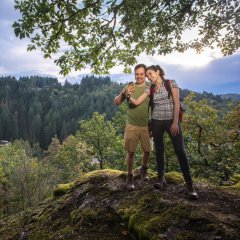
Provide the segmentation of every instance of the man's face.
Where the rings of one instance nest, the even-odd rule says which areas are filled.
[[[137,84],[142,84],[145,80],[146,75],[145,74],[145,69],[142,67],[141,67],[135,70],[135,79]]]

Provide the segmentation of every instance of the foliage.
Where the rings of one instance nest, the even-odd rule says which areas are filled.
[[[52,161],[47,163],[51,165],[55,168],[53,172],[57,179],[57,183],[66,183],[75,179],[80,176],[82,172],[90,171],[95,169],[93,165],[91,165],[91,159],[93,154],[92,152],[92,148],[78,138],[71,135],[59,146],[58,151],[54,154],[51,160]]]
[[[194,94],[190,94],[185,100],[188,106],[188,111],[184,118],[183,126],[185,131],[185,141],[193,170],[196,175],[210,179],[214,181],[227,180],[235,173],[240,170],[239,159],[239,132],[240,128],[239,123],[240,110],[239,105],[230,106],[228,111],[222,120],[221,117],[222,113],[209,106],[206,100],[202,100],[198,102],[194,101],[193,102]]]
[[[228,1],[210,0],[175,0],[169,1],[163,0],[159,1],[151,0],[145,1],[141,0],[101,1],[82,1],[80,4],[77,0],[69,1],[15,0],[15,9],[20,10],[21,18],[13,24],[15,35],[21,39],[28,38],[32,41],[28,46],[29,51],[40,48],[46,58],[55,57],[55,62],[61,69],[60,73],[66,75],[73,69],[78,70],[91,66],[93,73],[107,73],[109,69],[117,65],[123,65],[126,72],[130,72],[130,66],[136,63],[136,57],[143,53],[150,55],[159,54],[167,54],[176,51],[182,52],[189,48],[195,49],[198,53],[205,47],[219,47],[224,55],[231,55],[240,48],[239,35],[240,28],[239,21],[239,1],[235,0]],[[186,40],[185,34],[191,31],[196,32],[197,38]],[[59,52],[62,53],[57,57]]]
[[[113,124],[116,129],[118,133],[122,133],[123,135],[125,125],[126,123],[126,115],[128,106],[127,106],[126,102],[123,102],[122,104],[118,106],[118,110],[115,115],[112,119]]]
[[[29,151],[29,144],[25,142],[21,141],[15,141],[14,143],[5,145],[0,148],[0,172],[1,176],[0,181],[0,204],[1,214],[10,214],[15,212],[20,211],[32,206],[41,201],[47,197],[49,193],[47,188],[49,176],[47,176],[48,171],[42,163],[36,158],[32,157]]]
[[[96,112],[94,112],[91,119],[87,121],[88,120],[82,120],[80,123],[81,127],[78,135],[82,139],[89,145],[92,147],[94,154],[95,159],[91,159],[94,161],[97,160],[101,169],[107,166],[114,166],[114,162],[116,161],[116,157],[121,156],[122,151],[121,151],[123,143],[123,139],[119,136],[116,135],[116,130],[113,126],[111,122],[105,120],[105,114],[102,115]]]

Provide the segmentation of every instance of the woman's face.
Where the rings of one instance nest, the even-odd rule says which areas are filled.
[[[157,81],[156,80],[159,76],[159,71],[158,70],[156,71],[150,69],[146,71],[146,75],[149,81],[153,82]]]

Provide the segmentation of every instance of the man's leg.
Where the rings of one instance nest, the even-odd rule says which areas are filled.
[[[128,151],[126,157],[127,169],[128,175],[133,175],[133,169],[134,155],[136,153]]]
[[[143,181],[148,181],[149,179],[148,174],[147,176],[148,163],[150,155],[151,147],[149,132],[147,128],[143,130],[142,130],[139,132],[140,140],[142,151],[142,158],[141,165],[142,165],[140,169],[139,170],[141,177]]]
[[[148,166],[149,156],[150,158],[150,152],[143,152],[142,159],[142,166]]]
[[[128,190],[133,190],[135,189],[133,173],[133,169],[134,155],[136,153],[128,151],[126,156],[127,170],[128,174],[127,175],[126,182],[126,186]]]
[[[128,190],[134,190],[135,188],[133,180],[133,169],[134,157],[137,146],[139,141],[137,133],[135,130],[135,127],[130,125],[127,125],[125,129],[124,138],[125,144],[125,149],[127,153],[126,157],[127,171],[126,186]]]

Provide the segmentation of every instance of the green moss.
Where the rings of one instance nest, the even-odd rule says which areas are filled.
[[[56,197],[62,196],[63,195],[69,191],[74,185],[74,183],[70,182],[72,183],[62,184],[58,184],[56,188],[53,192],[53,196]]]
[[[169,172],[165,174],[165,177],[168,183],[172,183],[175,184],[180,183],[184,183],[184,179],[181,173],[172,171],[173,172]]]
[[[240,181],[235,184],[231,186],[221,186],[220,188],[228,191],[229,192],[233,192],[233,191],[239,195],[240,195]]]
[[[78,182],[81,182],[86,181],[92,178],[96,178],[100,177],[100,178],[102,177],[106,178],[106,176],[111,177],[118,177],[122,175],[125,175],[126,173],[122,171],[109,169],[104,169],[102,170],[96,170],[82,175],[78,180]]]
[[[194,224],[195,223],[201,222],[201,225],[203,225],[211,223],[211,219],[212,221],[214,220],[212,216],[208,213],[207,215],[206,212],[196,211],[192,211],[189,217],[189,221]]]
[[[239,189],[240,191],[240,181],[235,184],[236,185],[230,186],[234,189]]]
[[[68,226],[66,226],[59,231],[54,237],[53,239],[59,239],[60,236],[61,238],[62,239],[71,239],[75,236],[75,232],[72,226],[66,225]]]
[[[213,223],[210,223],[205,226],[205,231],[210,232],[217,231],[215,230],[219,227],[217,225]]]
[[[188,219],[189,216],[191,212],[191,205],[179,204],[176,206],[171,206],[169,207],[163,212],[158,216],[158,223],[160,228],[164,230],[166,230],[167,227],[171,225],[176,225],[183,219]]]
[[[160,233],[164,233],[169,226],[174,225],[178,225],[182,220],[183,219],[187,219],[191,211],[191,207],[187,205],[181,205],[183,204],[175,206],[169,207],[163,211],[159,214],[152,214],[148,212],[139,210],[135,214],[130,217],[129,222],[129,228],[134,230],[138,234],[138,238],[141,239],[150,239],[154,238],[157,233],[157,235]]]
[[[35,229],[35,231],[33,232],[28,233],[27,235],[28,239],[34,240],[45,239],[51,240],[55,238],[53,238],[53,233],[48,232],[50,231],[46,231],[43,229]]]
[[[139,210],[151,213],[158,213],[160,209],[167,205],[166,204],[166,203],[162,201],[162,193],[158,192],[151,192],[151,194],[150,195],[147,189],[146,190],[138,193],[137,192],[127,200],[121,206],[118,210],[117,213],[121,216],[123,220],[129,220],[130,216],[131,216],[138,212]]]
[[[192,209],[191,205],[186,204],[182,203],[178,205],[174,204],[174,205],[168,204],[170,203],[162,198],[162,193],[158,192],[149,192],[145,195],[142,191],[139,195],[137,192],[134,196],[128,198],[128,200],[119,208],[118,212],[121,216],[123,220],[128,221],[128,228],[133,231],[137,233],[139,239],[154,239],[158,235],[165,232],[168,227],[172,225],[178,225],[183,219],[187,219],[191,213]]]
[[[130,208],[123,208],[125,209],[121,209],[117,210],[117,212],[121,217],[123,220],[123,221],[128,222],[133,210]]]
[[[80,218],[81,220],[81,214],[79,217],[79,211],[80,210],[77,209],[73,210],[70,214],[70,219],[72,224],[77,224],[75,223],[79,222]]]
[[[86,221],[90,221],[92,222],[96,221],[101,214],[100,215],[101,211],[99,208],[86,208],[82,210],[81,213],[82,216],[85,221],[88,220]]]
[[[190,231],[186,231],[182,232],[178,234],[177,235],[175,239],[178,240],[195,240],[197,238],[196,234]]]
[[[229,179],[230,182],[234,182],[235,184],[239,182],[240,182],[240,174],[236,174]]]

